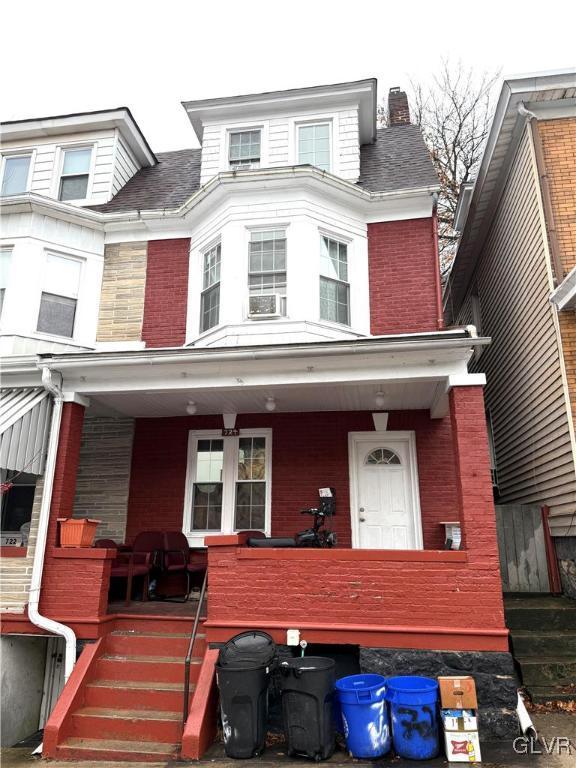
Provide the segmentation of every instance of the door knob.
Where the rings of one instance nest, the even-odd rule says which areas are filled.
[[[362,514],[365,510],[365,508],[364,507],[360,507],[359,510]]]

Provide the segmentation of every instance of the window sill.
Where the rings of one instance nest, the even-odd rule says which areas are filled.
[[[22,546],[18,547],[6,546],[0,546],[0,556],[8,558],[23,558],[27,556],[27,547]]]

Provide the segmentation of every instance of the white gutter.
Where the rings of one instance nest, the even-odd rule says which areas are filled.
[[[53,408],[44,477],[44,483],[33,563],[28,606],[28,619],[39,628],[64,638],[66,644],[64,670],[64,682],[68,680],[76,661],[76,635],[70,627],[41,615],[39,611],[39,603],[44,564],[53,488],[63,403],[63,398],[61,390],[52,380],[52,372],[47,368],[42,369],[42,383],[44,387],[53,397]]]
[[[460,336],[446,339],[438,338],[420,341],[412,340],[400,342],[378,343],[354,343],[315,348],[310,345],[298,345],[282,348],[263,349],[258,347],[249,350],[216,352],[195,348],[183,350],[181,354],[168,349],[166,354],[158,354],[158,350],[145,352],[93,353],[63,357],[42,358],[37,366],[60,370],[77,368],[87,364],[91,367],[98,367],[112,364],[129,365],[152,365],[212,362],[227,362],[265,360],[287,358],[336,356],[344,354],[358,355],[391,352],[398,352],[460,348],[489,345],[491,341],[489,337]]]

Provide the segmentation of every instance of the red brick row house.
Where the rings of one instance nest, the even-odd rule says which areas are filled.
[[[410,124],[406,95],[394,88],[389,95],[389,127],[377,129],[375,80],[184,103],[200,148],[154,155],[127,109],[3,125],[6,169],[11,158],[29,157],[22,189],[10,177],[4,187],[2,252],[9,267],[2,318],[6,361],[2,385],[9,408],[0,450],[12,491],[28,479],[29,540],[1,551],[10,589],[6,589],[2,638],[64,636],[66,685],[45,727],[44,754],[50,757],[133,759],[200,755],[213,733],[214,645],[249,627],[266,630],[283,646],[290,628],[311,646],[331,644],[355,652],[363,669],[436,674],[472,671],[478,679],[484,729],[501,733],[514,726],[515,684],[503,613],[483,397],[484,375],[467,372],[473,351],[489,343],[472,328],[443,326],[436,226],[437,180],[418,128]],[[108,603],[114,548],[62,548],[58,518],[100,519],[98,536],[129,545],[142,530],[183,531],[191,548],[207,553],[208,601],[192,673],[196,685],[187,722],[181,725],[183,659],[196,605],[191,601],[177,611],[159,602]],[[333,549],[247,547],[246,529],[286,538],[304,527],[301,509],[317,504],[319,488],[334,488],[337,509],[329,524],[338,537]],[[445,549],[447,521],[461,528],[461,548]],[[31,469],[32,445],[45,447],[42,461]],[[9,510],[13,536],[21,516]],[[22,451],[9,449],[27,435]],[[23,284],[24,269],[38,276]]]

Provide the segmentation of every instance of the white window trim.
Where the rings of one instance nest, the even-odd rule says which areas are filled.
[[[292,165],[299,165],[299,128],[303,126],[314,125],[328,124],[330,131],[330,167],[328,172],[335,175],[339,174],[340,159],[339,154],[340,149],[339,142],[339,115],[332,113],[318,113],[289,119],[289,141],[288,148],[290,163]]]
[[[328,119],[324,120],[304,120],[296,123],[295,150],[295,160],[296,164],[300,165],[299,150],[299,130],[304,127],[321,126],[327,125],[329,130],[329,167],[326,172],[330,173],[334,173],[335,158],[334,149],[334,134],[333,119]],[[322,171],[326,169],[318,169]]]
[[[342,237],[328,230],[322,228],[318,228],[319,239],[318,258],[318,312],[317,317],[319,323],[328,325],[335,328],[346,328],[353,329],[352,305],[353,305],[352,295],[353,287],[351,277],[351,271],[350,258],[352,251],[351,245],[353,241],[352,238]],[[320,289],[321,279],[323,278],[348,285],[348,323],[341,323],[340,322],[321,318]],[[347,246],[347,263],[348,277],[346,281],[331,277],[322,273],[321,262],[321,239],[324,237]]]
[[[285,295],[286,309],[286,314],[270,320],[276,324],[280,321],[289,319],[288,273],[288,260],[289,256],[288,239],[288,224],[271,225],[263,224],[261,225],[247,225],[245,228],[246,232],[245,243],[245,253],[246,255],[244,272],[246,281],[245,294],[245,299],[243,307],[243,322],[247,323],[262,322],[261,320],[255,321],[249,317],[249,306],[250,288],[249,284],[250,266],[250,244],[252,240],[252,235],[259,232],[274,231],[283,231],[285,236],[286,248],[286,261],[285,265],[286,281]]]
[[[243,123],[235,125],[228,125],[222,127],[220,138],[220,145],[221,149],[219,166],[221,171],[233,171],[230,165],[229,157],[230,147],[230,134],[235,133],[260,130],[260,168],[268,167],[269,163],[268,150],[268,122],[260,120],[252,123]]]
[[[241,429],[238,437],[223,437],[220,430],[190,430],[188,438],[187,465],[183,517],[183,533],[187,536],[190,546],[203,547],[205,536],[235,533],[234,526],[235,486],[237,480],[236,473],[236,462],[238,453],[239,439],[245,437],[266,437],[266,458],[265,463],[266,485],[265,534],[269,536],[271,529],[272,453],[272,428],[263,429]],[[202,531],[192,530],[192,511],[193,489],[196,468],[197,446],[198,441],[206,439],[220,439],[224,440],[223,488],[221,530],[208,530]]]
[[[34,336],[41,339],[57,341],[61,343],[72,343],[76,342],[79,335],[78,330],[82,323],[81,316],[81,303],[86,265],[86,259],[67,253],[61,252],[51,249],[44,250],[44,260],[42,280],[38,297],[36,313],[34,325]],[[80,264],[80,269],[78,281],[78,292],[76,297],[70,297],[59,294],[67,298],[75,298],[76,304],[74,319],[73,332],[73,336],[66,336],[37,330],[40,313],[42,294],[48,291],[44,291],[44,287],[48,270],[49,260],[50,255],[76,262]]]
[[[223,251],[221,238],[220,235],[212,240],[200,250],[199,269],[199,284],[201,289],[198,295],[198,320],[197,324],[198,334],[198,338],[209,333],[221,325],[222,310],[222,265]],[[218,317],[218,322],[206,330],[202,330],[202,300],[203,294],[211,289],[216,283],[204,289],[204,282],[205,260],[207,254],[219,246],[220,248],[220,271],[218,283],[220,290],[219,294]]]
[[[61,201],[66,204],[77,205],[91,201],[93,192],[97,149],[97,142],[81,142],[83,143],[63,144],[56,147],[55,169],[58,171],[54,175],[54,179],[52,189],[52,197],[59,201],[60,187],[63,169],[65,154],[66,151],[82,149],[90,149],[91,153],[90,166],[88,172],[88,182],[87,186],[86,197],[82,199]]]
[[[30,162],[28,171],[28,175],[26,183],[26,187],[23,193],[15,193],[18,194],[24,194],[31,191],[31,188],[36,151],[35,149],[24,149],[20,148],[16,150],[7,150],[2,152],[0,170],[0,192],[3,181],[5,169],[6,160],[15,157],[30,157]]]

